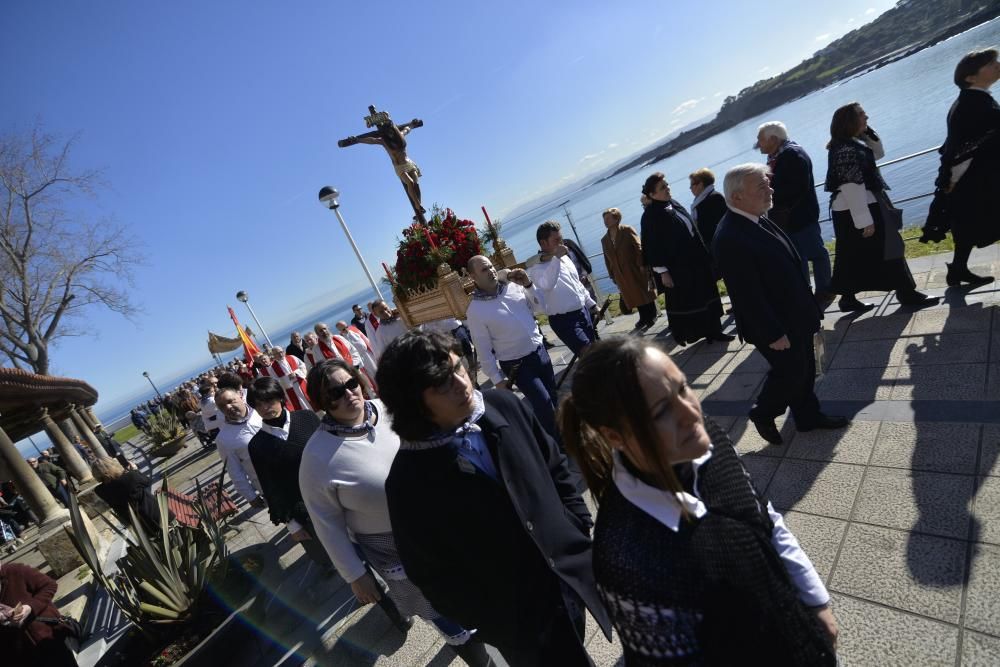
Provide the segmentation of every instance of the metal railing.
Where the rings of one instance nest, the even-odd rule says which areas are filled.
[[[929,148],[876,164],[879,169],[900,163],[935,152],[939,151],[940,146],[935,146]],[[933,196],[935,191],[929,192],[904,198],[899,200],[893,201],[893,204],[899,205]],[[603,252],[587,255],[587,259],[603,258]],[[594,276],[594,281],[608,279],[609,275],[605,273],[600,275]],[[904,243],[908,241],[919,239],[921,237],[916,235],[903,238]],[[725,163],[734,158],[728,158],[709,166]],[[818,221],[819,223],[830,222],[831,218],[827,217]],[[820,183],[815,186],[816,189],[824,187],[824,183]],[[632,200],[630,199],[617,205],[619,206]],[[831,251],[830,256],[835,256],[835,253]],[[678,180],[674,184],[682,182],[682,180]]]

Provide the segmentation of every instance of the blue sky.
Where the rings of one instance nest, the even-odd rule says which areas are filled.
[[[332,214],[315,199],[321,185],[333,184],[343,192],[341,209],[374,273],[394,258],[395,238],[412,213],[383,149],[369,145],[338,149],[336,140],[363,131],[367,105],[374,104],[402,122],[418,116],[427,124],[410,134],[410,155],[421,168],[425,203],[437,202],[479,222],[481,204],[498,218],[522,203],[590,173],[717,109],[723,98],[764,77],[781,72],[894,4],[885,0],[846,0],[836,3],[655,2],[355,3],[311,2],[57,2],[14,0],[3,3],[0,60],[6,64],[0,130],[26,130],[38,121],[49,131],[66,137],[79,132],[73,162],[81,168],[101,167],[108,186],[96,197],[71,204],[89,218],[111,216],[139,238],[148,261],[137,273],[133,299],[146,310],[134,323],[98,308],[86,319],[92,335],[66,339],[53,350],[53,373],[90,381],[108,404],[146,388],[142,370],[162,378],[208,358],[206,330],[232,335],[226,304],[250,320],[233,295],[243,288],[267,329],[279,329],[365,285],[366,281]]]

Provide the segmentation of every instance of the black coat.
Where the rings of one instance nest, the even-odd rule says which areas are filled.
[[[742,339],[757,346],[767,346],[785,335],[794,336],[810,335],[819,330],[821,314],[801,267],[801,259],[792,242],[776,225],[763,217],[760,225],[739,214],[730,211],[723,218],[716,233],[713,245],[713,252],[719,264],[732,303],[738,332]]]
[[[572,255],[571,259],[587,274],[591,274],[593,271],[592,266],[584,251],[582,249],[576,242],[571,239],[565,238],[563,243]]]
[[[305,356],[303,348],[300,346],[290,342],[285,349],[286,354],[292,355],[301,361],[305,361]]]
[[[550,618],[559,599],[559,579],[576,592],[610,639],[610,621],[595,588],[591,560],[591,516],[571,477],[566,459],[531,411],[508,391],[484,391],[486,413],[478,422],[500,477],[500,483],[478,470],[463,472],[457,464],[457,453],[450,447],[398,451],[385,484],[389,511],[400,559],[408,575],[439,613],[467,627],[478,628],[481,640],[499,647],[537,647],[539,627]]]
[[[309,409],[287,412],[291,421],[288,440],[283,440],[263,430],[258,431],[249,442],[248,451],[262,488],[260,489],[268,505],[269,516],[274,524],[282,524],[294,519],[305,527],[311,522],[299,489],[299,468],[305,446],[320,424],[319,417]]]
[[[697,213],[697,227],[704,243],[709,250],[719,222],[728,210],[724,196],[718,190],[714,190],[694,207]]]
[[[781,148],[771,164],[772,171],[771,186],[774,190],[772,207],[767,216],[787,233],[792,234],[818,222],[820,211],[816,192],[811,159],[801,146],[789,140]]]
[[[951,107],[947,119],[948,136],[941,150],[943,170],[950,177],[951,167],[971,157],[972,162],[949,196],[953,211],[952,230],[955,241],[983,247],[1000,240],[1000,226],[997,222],[997,208],[994,195],[1000,188],[1000,106],[988,92],[964,89]]]
[[[131,525],[129,506],[133,508],[138,516],[145,523],[144,528],[153,529],[160,525],[159,505],[151,491],[152,480],[147,476],[135,470],[129,470],[117,478],[99,484],[94,490],[96,495],[106,502],[120,521],[126,525]]]

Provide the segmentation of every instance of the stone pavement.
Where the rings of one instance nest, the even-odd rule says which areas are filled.
[[[746,414],[766,371],[766,362],[749,345],[700,343],[680,349],[673,345],[663,317],[645,334],[663,342],[701,397],[705,413],[727,427],[756,483],[782,512],[833,594],[833,607],[841,626],[840,657],[843,665],[1000,665],[1000,316],[1000,287],[991,284],[972,291],[944,286],[947,255],[912,259],[910,265],[919,288],[946,298],[940,306],[914,312],[900,307],[891,294],[868,295],[879,308],[861,316],[846,316],[831,308],[825,319],[826,364],[816,389],[827,413],[851,415],[854,423],[844,431],[797,433],[791,421],[778,420],[786,444],[767,446],[747,423]],[[281,570],[269,578],[273,599],[253,645],[234,648],[232,665],[462,665],[430,626],[418,620],[405,641],[378,608],[355,609],[349,587],[338,577],[322,578],[284,531],[273,526],[264,512],[240,504],[241,513],[229,524],[229,546],[235,552],[264,544],[277,555]],[[171,485],[184,489],[196,475],[204,482],[217,477],[222,466],[216,455],[192,441],[182,454],[168,462]],[[588,648],[598,666],[621,664],[620,645],[607,641],[588,624]],[[1000,245],[974,252],[972,270],[1000,275]],[[601,327],[602,335],[630,333],[637,316],[629,315]],[[562,346],[550,351],[558,372],[571,357]]]

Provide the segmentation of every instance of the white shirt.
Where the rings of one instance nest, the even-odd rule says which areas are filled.
[[[384,486],[385,481],[399,446],[399,437],[392,431],[384,407],[376,401],[379,417],[373,434],[346,437],[335,435],[321,428],[312,435],[305,448],[299,470],[299,483],[303,498],[317,535],[342,578],[351,583],[366,573],[350,541],[353,534],[379,534],[392,532]]]
[[[462,322],[455,318],[444,318],[425,323],[420,327],[424,331],[430,331],[449,334],[455,329],[461,326]]]
[[[534,318],[534,313],[542,308],[534,288],[524,288],[514,282],[501,283],[501,293],[496,299],[484,300],[473,299],[467,310],[466,321],[479,357],[482,369],[495,384],[503,380],[504,376],[498,365],[498,360],[509,361],[521,358],[537,350],[542,343],[542,337]]]
[[[388,322],[380,319],[380,325],[375,331],[374,337],[370,338],[375,352],[376,361],[380,359],[385,350],[392,341],[406,332],[408,328],[402,318],[398,316],[395,320]]]
[[[706,515],[708,510],[699,497],[698,478],[699,467],[712,458],[712,445],[706,454],[691,462],[694,472],[693,495],[686,492],[673,494],[647,485],[633,476],[622,463],[620,455],[616,450],[613,454],[614,460],[613,481],[624,497],[639,509],[674,532],[679,530],[682,504],[697,520]],[[768,514],[774,525],[771,541],[799,594],[799,598],[806,606],[813,607],[828,604],[830,597],[826,588],[811,562],[785,524],[782,515],[775,510],[769,501],[767,507]]]
[[[831,203],[832,211],[850,211],[854,228],[863,229],[875,223],[867,206],[878,202],[873,192],[866,189],[864,183],[844,183],[839,188]],[[864,134],[862,138],[855,138],[857,142],[866,145],[873,150],[875,159],[881,159],[884,155],[884,149],[880,141],[876,141]]]
[[[216,404],[213,396],[201,397],[201,414],[205,431],[210,431],[220,427],[222,422],[222,417]]]
[[[576,267],[567,255],[562,257],[554,257],[547,261],[540,261],[528,269],[529,278],[540,293],[544,311],[548,315],[558,315],[577,311],[595,304],[581,282]]]
[[[235,423],[223,420],[216,442],[219,455],[227,465],[227,470],[237,492],[249,502],[255,500],[261,487],[248,452],[248,445],[252,437],[262,426],[261,417],[247,405],[248,414],[241,422]]]

